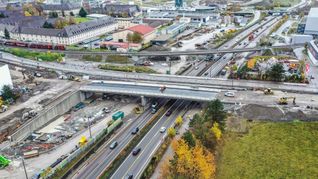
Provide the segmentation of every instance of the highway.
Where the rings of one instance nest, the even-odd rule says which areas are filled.
[[[123,178],[129,174],[133,174],[133,178],[139,178],[147,164],[151,161],[152,156],[158,147],[159,147],[163,140],[167,135],[167,133],[160,133],[159,131],[161,127],[166,127],[167,129],[173,125],[175,120],[182,112],[187,110],[187,106],[191,103],[186,101],[178,100],[173,105],[170,109],[173,110],[172,114],[169,116],[163,115],[158,121],[144,137],[140,143],[135,148],[141,148],[140,152],[137,156],[129,155],[112,176],[111,179],[119,179]]]
[[[109,140],[104,145],[100,147],[96,154],[85,162],[72,178],[90,179],[94,178],[98,178],[102,173],[115,159],[118,155],[134,137],[130,132],[138,126],[140,130],[145,126],[147,122],[153,115],[150,108],[145,110],[142,114],[135,119],[131,119],[130,125],[120,128],[113,137]],[[118,141],[118,146],[113,150],[109,148],[110,144],[114,141]],[[158,108],[159,107],[163,106],[166,100],[158,100],[159,104]]]

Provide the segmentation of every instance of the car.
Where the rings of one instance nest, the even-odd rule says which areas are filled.
[[[154,108],[156,108],[158,106],[158,102],[154,101],[156,102],[153,102],[151,107]]]
[[[115,140],[110,146],[109,148],[112,149],[116,148],[116,147],[118,144],[117,140],[116,142]]]
[[[168,116],[170,116],[172,113],[171,109],[170,111],[169,109],[165,115]]]
[[[197,70],[200,68],[197,66],[196,65],[194,69]]]
[[[164,133],[166,131],[166,127],[161,127],[159,131],[161,132],[159,133]]]
[[[132,155],[137,156],[135,155],[139,155],[138,154],[141,150],[140,146],[139,148],[135,148],[132,153]]]
[[[101,110],[105,113],[110,113],[112,111],[108,108],[106,107]]]
[[[235,96],[234,92],[226,92],[224,95],[228,97],[235,97]]]
[[[157,112],[156,108],[152,108],[151,111],[152,114],[155,114]]]
[[[134,135],[138,133],[139,129],[139,127],[136,127],[136,129],[135,127],[131,133],[132,134]]]
[[[133,174],[129,174],[124,178],[127,179],[133,179]]]

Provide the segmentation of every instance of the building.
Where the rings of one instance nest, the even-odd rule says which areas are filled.
[[[305,30],[304,33],[305,34],[313,35],[317,36],[318,34],[318,8],[311,8],[309,13],[307,17]]]
[[[106,14],[113,17],[120,17],[124,18],[137,16],[142,13],[138,5],[120,4],[111,4],[105,3],[107,4],[102,4],[101,6],[96,8],[92,8],[91,11],[92,13],[105,14]]]
[[[299,23],[297,27],[297,33],[302,34],[304,34],[306,25],[306,22],[307,18],[303,18]]]
[[[304,44],[308,43],[313,40],[313,36],[311,35],[303,35],[295,34],[291,36],[291,43],[294,44]]]
[[[45,4],[41,5],[42,8],[44,13],[49,14],[51,12],[57,12],[59,16],[62,16],[64,12],[65,17],[66,16],[68,16],[72,13],[71,12],[75,15],[78,14],[81,8],[81,5],[78,3],[61,3],[59,4]]]
[[[10,33],[11,38],[21,41],[29,41],[41,43],[48,43],[69,45],[76,44],[80,42],[112,32],[118,29],[118,22],[113,18],[108,16],[106,17],[92,20],[78,24],[72,25],[67,26],[62,29],[52,29],[40,28],[24,26],[17,26],[12,29]]]
[[[308,45],[308,52],[309,50],[308,56],[311,58],[309,58],[313,63],[314,64],[317,66],[318,64],[318,42],[314,40],[312,40]]]
[[[150,43],[150,41],[154,39],[156,36],[156,32],[155,28],[150,27],[150,26],[140,24],[128,28],[121,31],[113,34],[113,40],[116,42],[127,42],[127,35],[130,34],[137,33],[141,35],[143,40],[141,43],[144,44]]]
[[[0,82],[0,89],[1,91],[4,85],[13,86],[13,85],[10,73],[9,68],[7,64],[4,64],[0,63],[0,77],[1,75]]]
[[[174,24],[168,27],[162,31],[162,35],[163,34],[167,35],[172,38],[178,35],[184,31],[186,30],[187,26],[187,24],[185,23],[178,23]]]
[[[101,14],[90,14],[86,16],[87,18],[92,19],[98,19],[107,17],[107,15]]]
[[[180,8],[183,7],[183,0],[175,0],[175,6],[176,8]]]
[[[133,26],[138,25],[136,24],[139,24],[134,22],[134,18],[130,17],[128,18],[116,18],[116,19],[118,23],[118,28],[121,29],[126,29]]]

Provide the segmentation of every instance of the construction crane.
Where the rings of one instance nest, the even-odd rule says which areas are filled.
[[[287,105],[288,104],[288,100],[291,99],[293,99],[293,103],[295,106],[296,102],[296,97],[281,97],[278,102],[279,105]]]

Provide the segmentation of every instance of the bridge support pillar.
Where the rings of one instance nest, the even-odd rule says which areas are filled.
[[[139,57],[137,56],[132,56],[132,60],[135,62],[139,61]]]
[[[146,106],[147,102],[147,98],[145,96],[141,96],[141,104],[144,108]]]
[[[90,97],[94,94],[91,92],[84,92],[85,99],[91,98]]]

